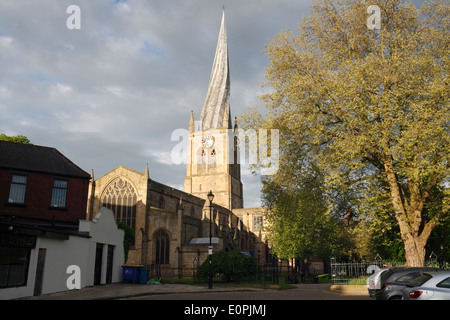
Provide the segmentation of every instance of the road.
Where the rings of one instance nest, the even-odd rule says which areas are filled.
[[[168,319],[181,317],[185,319],[193,318],[242,319],[249,319],[249,317],[262,317],[270,319],[292,318],[294,314],[296,319],[302,319],[298,312],[302,310],[309,310],[306,314],[312,310],[315,315],[321,314],[321,318],[327,315],[336,315],[349,306],[353,306],[354,302],[350,301],[351,305],[342,305],[340,301],[337,309],[327,304],[324,300],[373,300],[366,294],[360,294],[354,295],[338,293],[329,291],[329,285],[298,285],[296,289],[282,290],[236,291],[187,293],[148,295],[124,299],[125,300],[146,300],[145,307],[164,310]]]
[[[217,292],[205,293],[187,293],[169,294],[149,295],[127,298],[123,300],[178,300],[201,301],[214,300],[237,301],[243,301],[256,300],[260,301],[277,300],[373,300],[367,294],[363,295],[342,294],[342,293],[331,292],[328,290],[328,286],[316,285],[298,285],[296,289],[282,290],[268,290],[252,292],[246,291]]]

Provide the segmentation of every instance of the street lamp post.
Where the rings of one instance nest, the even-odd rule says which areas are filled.
[[[214,196],[211,190],[207,196],[210,203],[209,202],[210,212],[210,218],[209,225],[210,223],[209,230],[209,274],[208,289],[212,289],[212,202],[214,198]]]

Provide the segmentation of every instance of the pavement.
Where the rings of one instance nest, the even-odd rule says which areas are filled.
[[[260,291],[264,290],[263,288],[251,287],[224,287],[216,286],[209,290],[205,285],[168,284],[147,284],[125,283],[116,283],[114,284],[102,285],[90,287],[86,287],[79,290],[73,290],[31,297],[22,298],[21,300],[112,300],[151,295],[190,293],[225,292],[236,291]]]
[[[213,286],[212,290],[203,285],[173,284],[146,284],[124,283],[113,284],[88,287],[81,289],[49,294],[33,297],[23,298],[19,300],[114,300],[132,298],[153,295],[176,294],[199,293],[228,292],[257,292],[278,291],[276,287],[267,286],[264,288],[260,287],[240,286]],[[299,288],[318,289],[325,291],[330,291],[330,284],[303,284],[295,285]],[[365,293],[360,293],[367,295],[367,290]]]

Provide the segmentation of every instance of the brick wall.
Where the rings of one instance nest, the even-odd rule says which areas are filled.
[[[53,219],[60,220],[78,222],[78,219],[86,219],[87,194],[89,181],[86,179],[69,177],[57,176],[39,173],[25,172],[5,170],[0,170],[0,213],[15,215],[29,216],[38,218]],[[25,198],[24,204],[12,204],[8,202],[12,177],[13,174],[22,175],[27,176],[27,180]],[[52,208],[51,205],[54,179],[66,180],[68,183],[65,208]]]

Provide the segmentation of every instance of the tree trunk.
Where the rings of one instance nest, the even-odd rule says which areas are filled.
[[[433,226],[429,223],[422,231],[422,233],[419,232],[420,226],[422,222],[422,215],[421,210],[419,211],[407,206],[407,200],[402,198],[400,188],[398,184],[396,176],[393,169],[392,163],[389,158],[386,157],[384,163],[386,176],[390,189],[391,199],[396,219],[398,222],[402,239],[404,244],[405,252],[406,265],[412,267],[423,267],[425,262],[425,246]],[[420,199],[409,199],[409,203],[414,202],[419,204]]]
[[[413,238],[410,234],[406,240],[404,240],[405,254],[406,262],[406,266],[411,267],[423,267],[425,263],[425,242],[421,241],[420,237]]]

